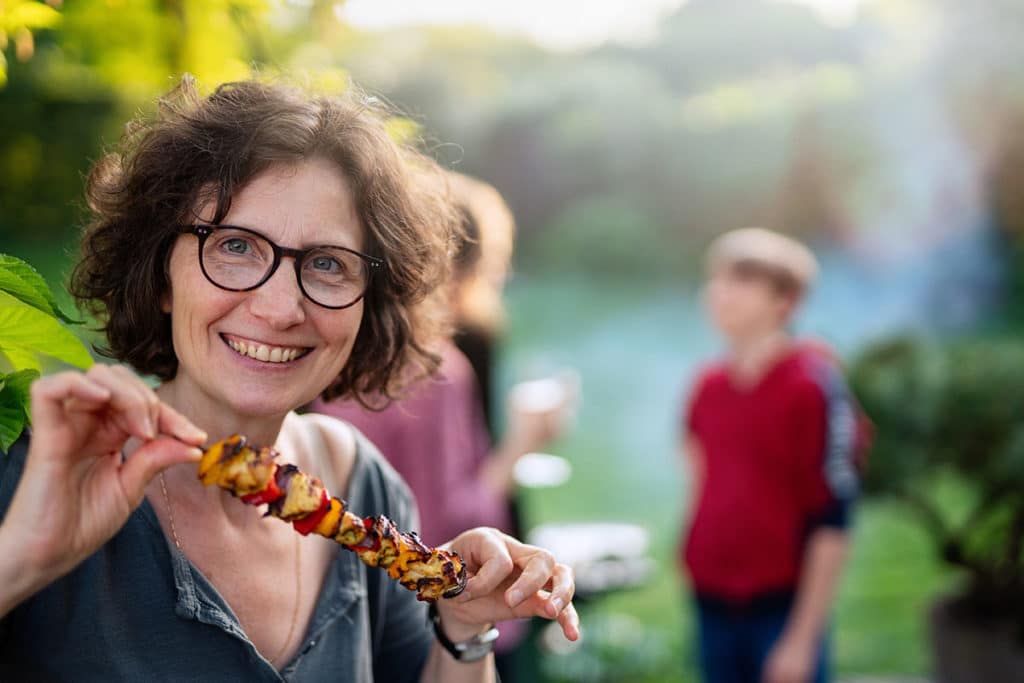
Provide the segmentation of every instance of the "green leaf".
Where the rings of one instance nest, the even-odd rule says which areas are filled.
[[[59,323],[57,319],[31,306],[4,292],[0,292],[0,351],[12,348],[42,353],[85,370],[93,364],[93,360],[83,343]]]
[[[5,346],[0,349],[0,355],[5,356],[10,363],[15,371],[28,369],[41,370],[41,366],[35,354],[31,351],[14,346]]]
[[[7,391],[6,384],[4,389],[0,391],[0,451],[5,453],[21,434],[27,421],[25,407],[20,404],[20,398],[16,391]]]
[[[24,413],[15,407],[9,407],[2,404],[2,399],[0,399],[0,452],[6,454],[11,445],[16,441],[24,430],[25,422]]]
[[[40,377],[40,372],[35,370],[22,370],[17,372],[11,373],[4,377],[4,385],[0,390],[0,394],[10,392],[15,399],[15,403],[20,403],[26,419],[31,421],[30,408],[30,387],[33,382]]]
[[[0,289],[10,294],[24,302],[40,310],[56,316],[68,323],[78,323],[82,322],[68,317],[59,308],[49,287],[41,275],[30,265],[22,260],[10,255],[0,253]]]

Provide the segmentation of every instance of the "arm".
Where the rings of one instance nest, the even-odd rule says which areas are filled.
[[[801,395],[795,410],[794,445],[800,458],[800,473],[810,529],[805,547],[801,574],[793,607],[784,630],[766,663],[764,683],[805,683],[813,674],[817,653],[848,550],[848,524],[859,486],[854,463],[857,439],[856,407],[837,369],[828,368],[822,373],[817,384],[809,386]]]
[[[848,541],[846,531],[823,525],[813,532],[808,541],[803,566],[803,572],[797,590],[796,598],[784,631],[773,650],[765,669],[765,683],[803,683],[810,680],[813,674],[820,638],[827,622],[831,603],[836,591],[847,553]]]
[[[688,513],[687,518],[692,522],[705,479],[706,471],[703,449],[698,439],[692,432],[688,432],[683,441],[681,448],[683,458],[689,470],[690,478],[690,483],[688,501]]]
[[[567,401],[549,410],[532,412],[517,410],[512,400],[508,401],[509,409],[508,429],[502,441],[491,450],[482,410],[471,383],[452,383],[446,390],[450,408],[439,415],[437,429],[441,430],[445,495],[441,510],[434,510],[434,514],[443,517],[447,537],[452,537],[466,529],[483,526],[507,528],[509,524],[509,501],[515,489],[514,470],[522,455],[542,449],[562,431],[568,409]]]
[[[458,662],[447,653],[440,644],[435,641],[431,648],[429,656],[420,679],[421,683],[492,683],[496,682],[495,667],[495,662],[493,653],[476,662],[468,663]],[[462,633],[458,633],[446,627],[446,632],[449,638],[455,642],[471,638],[481,630],[470,630]]]
[[[504,500],[508,498],[515,488],[514,471],[516,464],[523,455],[543,449],[563,432],[570,409],[570,402],[567,394],[557,406],[543,411],[528,411],[517,408],[514,401],[508,400],[508,428],[505,435],[484,461],[480,469],[479,479],[492,494]],[[478,419],[483,426],[483,417],[481,412]]]
[[[36,380],[31,389],[33,427],[27,460],[0,528],[0,617],[59,577],[65,575],[117,533],[144,496],[146,486],[159,471],[178,462],[197,462],[205,434],[156,398],[154,392],[124,367],[95,365],[86,373],[66,372]],[[122,459],[121,450],[130,436],[144,442],[126,461]]]

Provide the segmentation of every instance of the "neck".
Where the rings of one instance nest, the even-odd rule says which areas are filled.
[[[733,339],[731,345],[731,364],[734,375],[742,384],[752,384],[757,382],[789,347],[792,341],[791,336],[784,330],[774,330],[740,339]]]
[[[162,401],[182,414],[208,434],[211,443],[236,434],[244,434],[250,443],[261,445],[272,445],[277,441],[287,414],[267,416],[245,415],[236,414],[225,406],[215,403],[208,397],[184,384],[172,380],[157,388],[156,392]]]
[[[277,444],[287,414],[278,416],[249,416],[237,415],[219,405],[210,405],[210,400],[180,383],[171,380],[157,388],[156,392],[162,401],[182,414],[208,434],[210,444],[238,433],[245,435],[249,442],[260,446]],[[177,501],[189,501],[204,509],[223,516],[233,523],[240,525],[247,525],[259,521],[259,515],[252,515],[252,509],[242,505],[229,493],[215,486],[204,487],[197,485],[195,465],[188,463],[169,467],[164,475],[169,495]]]

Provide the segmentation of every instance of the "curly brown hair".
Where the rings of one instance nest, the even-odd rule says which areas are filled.
[[[259,80],[225,83],[205,98],[189,75],[159,100],[156,117],[140,117],[129,124],[118,148],[98,161],[89,174],[85,195],[92,216],[83,233],[82,256],[72,273],[69,289],[81,306],[97,318],[108,344],[98,351],[164,381],[174,378],[179,364],[172,347],[170,317],[159,306],[170,285],[166,268],[179,224],[192,222],[196,208],[215,200],[215,224],[229,212],[232,198],[248,183],[274,165],[320,156],[336,163],[350,181],[367,240],[365,252],[384,259],[386,265],[374,277],[365,298],[364,317],[348,363],[322,394],[325,399],[371,395],[393,397],[411,380],[436,370],[439,360],[432,344],[447,332],[447,322],[435,292],[449,277],[452,239],[460,223],[440,167],[412,146],[397,143],[388,133],[389,111],[381,102],[350,86],[341,96],[314,94],[292,84]]]

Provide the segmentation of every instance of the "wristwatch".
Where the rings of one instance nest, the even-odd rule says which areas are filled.
[[[499,636],[499,631],[493,625],[487,630],[469,639],[457,643],[450,640],[443,630],[439,613],[435,605],[431,604],[429,608],[429,618],[432,623],[435,635],[440,644],[458,661],[466,663],[474,662],[484,658],[493,651],[494,645]]]

